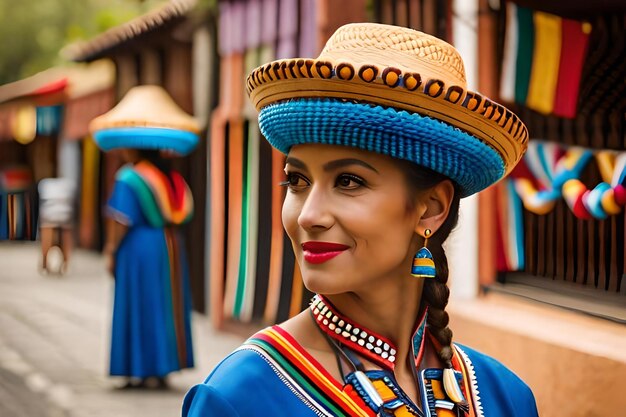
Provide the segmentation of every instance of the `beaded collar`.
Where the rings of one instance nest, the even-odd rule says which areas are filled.
[[[341,314],[326,298],[318,294],[311,301],[310,308],[317,324],[323,331],[338,342],[387,370],[394,371],[397,349],[394,343],[370,330],[363,327]],[[417,323],[411,342],[411,349],[417,370],[423,355],[427,313],[425,310]]]

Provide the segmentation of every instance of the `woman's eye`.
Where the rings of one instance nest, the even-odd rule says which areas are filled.
[[[310,183],[301,174],[293,173],[287,173],[286,177],[286,181],[279,184],[282,186],[287,186],[290,190],[297,191],[301,190],[307,187]]]
[[[365,185],[365,181],[361,178],[357,176],[349,174],[343,174],[338,176],[336,182],[336,187],[349,190],[356,189],[364,185]]]

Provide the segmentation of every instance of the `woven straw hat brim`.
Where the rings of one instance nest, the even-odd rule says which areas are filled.
[[[376,66],[364,64],[359,67],[347,62],[338,63],[322,60],[300,58],[274,61],[254,70],[247,78],[247,91],[258,111],[271,104],[298,98],[311,99],[320,97],[352,100],[356,102],[378,105],[434,118],[469,133],[468,140],[478,140],[495,150],[501,157],[505,175],[509,173],[521,158],[527,146],[528,134],[526,127],[515,114],[501,105],[477,93],[465,90],[457,85],[447,85],[441,80],[416,73],[408,73],[393,67],[381,69]]]
[[[189,154],[197,145],[199,141],[199,136],[195,133],[179,129],[175,129],[152,127],[124,127],[120,128],[102,129],[94,132],[94,139],[96,143],[103,151],[107,151],[124,148],[141,149],[164,150],[171,151],[182,156]]]
[[[259,124],[262,132],[271,145],[286,154],[292,146],[310,143],[355,147],[393,157],[408,160],[443,174],[457,183],[460,188],[461,198],[475,193],[498,181],[504,175],[505,166],[499,153],[491,147],[459,129],[433,118],[393,108],[331,99],[296,99],[278,102],[262,108],[259,115]]]

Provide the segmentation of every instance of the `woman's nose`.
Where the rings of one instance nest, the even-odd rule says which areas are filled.
[[[313,186],[309,192],[303,205],[300,213],[298,217],[298,222],[300,226],[306,230],[327,229],[331,227],[334,222],[334,218],[332,214],[329,202],[329,197],[325,191],[320,187]]]

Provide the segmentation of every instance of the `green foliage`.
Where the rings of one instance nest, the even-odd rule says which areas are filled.
[[[0,60],[0,85],[26,77],[52,66],[62,64],[63,60],[59,55],[60,49],[67,44],[80,40],[87,40],[108,29],[118,25],[146,12],[162,3],[166,0],[0,0]]]

